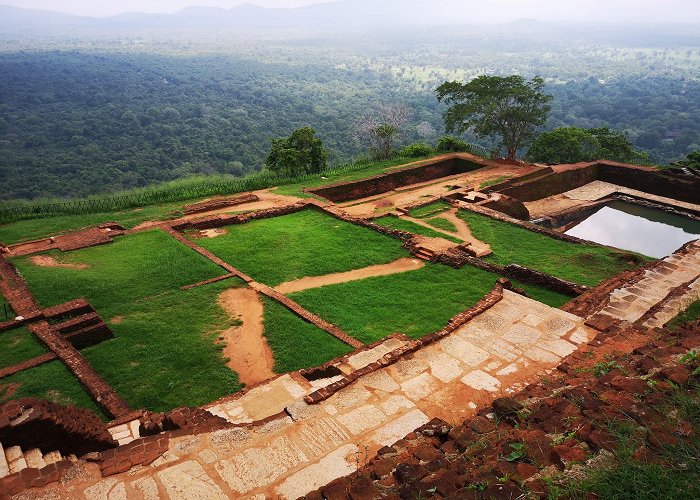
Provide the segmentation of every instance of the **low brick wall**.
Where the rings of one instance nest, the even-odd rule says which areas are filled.
[[[548,289],[567,295],[576,297],[588,290],[588,287],[555,277],[539,271],[533,270],[517,264],[510,264],[503,269],[503,274],[509,278],[523,282],[541,286]]]
[[[188,215],[198,213],[226,208],[237,205],[259,201],[259,196],[250,193],[249,193],[231,198],[217,199],[183,206],[184,213]]]
[[[0,379],[10,376],[22,371],[27,370],[51,361],[58,359],[58,357],[55,353],[49,352],[22,362],[0,369]]]
[[[598,168],[596,164],[582,164],[580,168],[573,169],[560,172],[554,172],[528,180],[519,180],[504,188],[497,186],[492,187],[491,189],[500,193],[517,199],[524,202],[536,201],[544,198],[562,193],[585,185],[598,179]]]
[[[310,193],[338,203],[364,198],[388,192],[403,186],[420,183],[466,172],[489,166],[497,165],[497,163],[472,155],[464,154],[447,155],[412,166],[360,180],[333,184],[317,188],[306,190]]]

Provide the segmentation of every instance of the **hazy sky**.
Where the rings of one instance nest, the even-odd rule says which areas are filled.
[[[9,5],[25,8],[49,10],[89,16],[108,16],[128,12],[154,12],[171,13],[192,5],[230,8],[242,3],[250,3],[270,7],[294,7],[324,2],[329,0],[190,0],[0,0],[0,4]]]
[[[591,19],[604,19],[610,21],[619,21],[645,17],[652,20],[661,20],[671,17],[684,22],[696,22],[700,17],[700,0],[502,0],[438,0],[442,4],[449,5],[449,9],[440,9],[432,15],[437,16],[450,11],[477,18],[494,9],[503,16],[530,17],[542,20],[561,19],[585,21]],[[230,8],[242,3],[252,3],[269,7],[295,7],[333,0],[0,0],[0,4],[11,5],[26,8],[42,9],[96,17],[108,16],[128,12],[150,12],[171,13],[192,5]],[[428,9],[436,0],[424,0]],[[374,0],[381,4],[383,0]],[[421,3],[415,0],[409,3]]]

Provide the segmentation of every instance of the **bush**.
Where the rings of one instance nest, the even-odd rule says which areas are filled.
[[[403,147],[399,153],[400,157],[412,158],[416,158],[428,156],[432,155],[436,152],[433,148],[426,144],[422,143],[416,143]]]
[[[452,136],[443,136],[438,140],[437,145],[437,151],[447,153],[452,152],[466,152],[470,151],[469,145],[465,142],[456,137]]]

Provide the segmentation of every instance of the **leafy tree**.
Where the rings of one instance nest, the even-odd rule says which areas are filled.
[[[430,146],[424,143],[419,142],[403,147],[400,151],[400,156],[410,158],[418,158],[423,157],[430,156],[435,154],[435,150]]]
[[[398,104],[385,104],[380,106],[376,110],[363,114],[355,125],[355,137],[362,143],[368,144],[373,155],[379,159],[387,159],[391,158],[394,152],[394,143],[401,127],[408,121],[410,114],[410,110],[405,106]]]
[[[478,138],[501,136],[501,146],[507,148],[507,159],[515,159],[519,148],[523,147],[534,135],[537,128],[545,124],[551,108],[549,104],[553,96],[543,94],[544,80],[538,76],[527,82],[522,76],[516,75],[505,77],[483,75],[467,83],[454,82],[445,82],[436,90],[438,101],[452,104],[444,116],[447,131],[463,133],[471,129]]]
[[[276,173],[293,176],[308,173],[315,173],[323,171],[327,166],[327,154],[322,145],[322,141],[315,136],[315,130],[309,126],[295,130],[288,138],[271,139],[271,149],[266,159],[265,163],[269,170]]]
[[[541,134],[533,143],[527,154],[529,161],[554,164],[567,163],[574,163],[599,159],[605,159],[623,162],[628,162],[637,159],[647,159],[646,154],[634,150],[632,145],[624,133],[606,128],[598,128],[584,129],[577,127],[562,127]]]
[[[672,163],[673,166],[692,168],[700,169],[700,151],[695,151],[688,154],[685,159]]]

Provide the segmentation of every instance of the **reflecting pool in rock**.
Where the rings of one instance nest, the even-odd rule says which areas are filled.
[[[700,222],[692,219],[660,210],[623,202],[615,201],[605,206],[600,210],[566,232],[566,234],[602,244],[643,254],[651,257],[660,258],[670,254],[687,242],[700,238]]]

